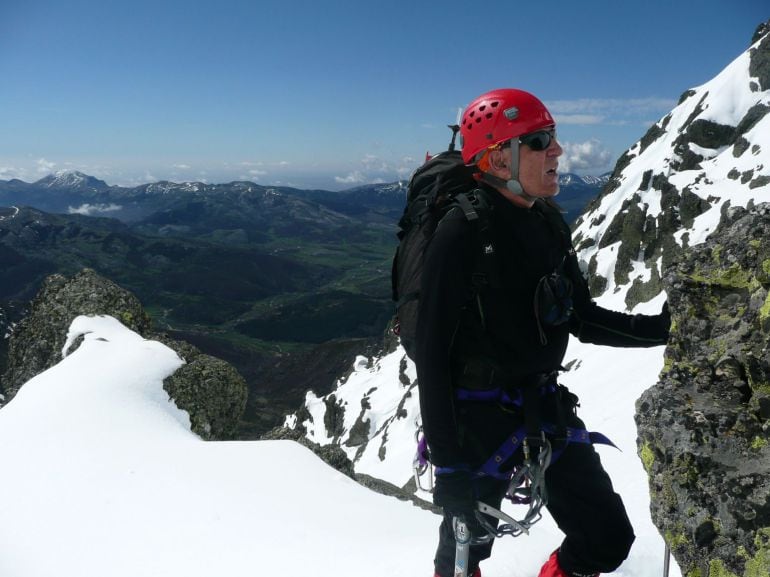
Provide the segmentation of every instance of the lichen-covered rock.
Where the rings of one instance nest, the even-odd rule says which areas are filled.
[[[672,331],[659,383],[644,393],[637,403],[638,449],[649,476],[652,517],[686,576],[701,577],[735,575],[766,577],[770,571],[770,407],[770,295],[770,203],[726,211],[718,228],[705,243],[686,253],[678,263],[667,268],[663,279],[672,315]]]
[[[62,350],[70,323],[79,315],[108,315],[114,317],[132,330],[143,335],[150,331],[150,319],[135,296],[88,268],[68,279],[58,274],[47,277],[37,296],[32,301],[29,312],[15,328],[9,343],[5,372],[0,380],[0,386],[8,402],[26,381],[56,364],[62,359]]]
[[[189,413],[192,431],[207,440],[235,439],[239,419],[245,409],[247,398],[247,386],[245,381],[232,365],[220,359],[204,354],[199,354],[181,367],[164,381],[164,388],[179,407]]]

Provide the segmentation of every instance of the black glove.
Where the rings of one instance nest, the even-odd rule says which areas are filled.
[[[454,516],[462,516],[469,520],[475,519],[476,504],[477,500],[475,494],[471,472],[466,470],[459,470],[448,473],[437,474],[433,492],[433,500],[434,504],[443,508],[445,512]]]
[[[652,340],[658,340],[660,344],[666,344],[668,340],[671,323],[671,318],[667,301],[663,305],[661,312],[657,315],[643,315],[639,314],[634,316],[631,322],[631,326],[636,336]]]
[[[661,313],[657,314],[658,322],[660,327],[665,333],[667,341],[670,332],[671,322],[671,317],[668,304],[668,301],[665,301],[662,308]]]

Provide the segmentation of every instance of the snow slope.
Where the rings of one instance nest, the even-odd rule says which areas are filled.
[[[432,555],[430,550],[436,517],[413,506],[372,492],[327,466],[302,446],[288,441],[206,443],[190,432],[188,415],[176,408],[162,388],[162,379],[183,363],[175,353],[160,343],[146,341],[110,317],[77,318],[69,335],[85,334],[85,342],[61,363],[25,384],[15,398],[0,411],[0,461],[3,465],[3,496],[0,500],[0,574],[4,577],[182,577],[253,574],[291,576],[409,575],[430,572]]]
[[[203,577],[250,574],[327,577],[431,575],[438,516],[414,506],[370,491],[329,467],[301,445],[288,441],[204,442],[190,432],[188,415],[175,407],[162,388],[162,379],[183,363],[174,352],[158,342],[144,340],[110,317],[78,317],[71,326],[68,343],[83,334],[86,340],[56,366],[29,381],[0,412],[0,461],[3,465],[3,497],[0,501],[0,575],[6,577]],[[559,544],[560,534],[550,521],[544,520],[530,537],[506,538],[497,543],[498,554],[484,565],[484,577],[525,577],[535,575],[548,553]],[[660,547],[643,545],[648,539],[640,533],[642,543],[620,574],[638,577],[660,573]],[[626,446],[627,453],[602,454],[622,468],[634,449]],[[625,446],[634,441],[612,431],[609,423],[596,423]],[[629,403],[620,403],[624,419],[632,409]],[[617,388],[619,397],[628,397],[624,388]]]

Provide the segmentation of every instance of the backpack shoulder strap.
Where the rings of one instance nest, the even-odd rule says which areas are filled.
[[[501,286],[499,266],[491,233],[491,217],[492,208],[487,193],[482,189],[478,188],[467,192],[458,194],[455,200],[473,227],[477,240],[477,247],[475,251],[476,259],[475,270],[473,274],[473,283],[474,289],[477,293],[485,286],[497,287]]]

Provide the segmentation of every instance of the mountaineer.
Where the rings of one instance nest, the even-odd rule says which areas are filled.
[[[464,520],[472,536],[466,574],[480,577],[479,562],[490,556],[498,519],[479,513],[479,502],[498,510],[516,471],[525,470],[517,479],[529,494],[547,508],[566,537],[541,568],[540,577],[586,577],[613,571],[626,559],[635,536],[623,504],[591,443],[608,441],[600,435],[588,432],[577,414],[578,398],[557,380],[571,333],[583,342],[620,347],[646,347],[666,344],[671,321],[666,304],[659,315],[631,315],[602,308],[593,302],[573,249],[570,231],[552,199],[559,191],[558,163],[562,152],[553,118],[542,102],[530,93],[515,89],[498,89],[477,97],[464,111],[459,129],[462,137],[462,160],[472,173],[476,190],[468,191],[484,217],[481,224],[457,203],[442,217],[423,252],[414,355],[418,377],[422,423],[432,464],[437,468],[433,500],[444,512],[435,559],[435,577],[452,577],[455,560],[455,519]]]

